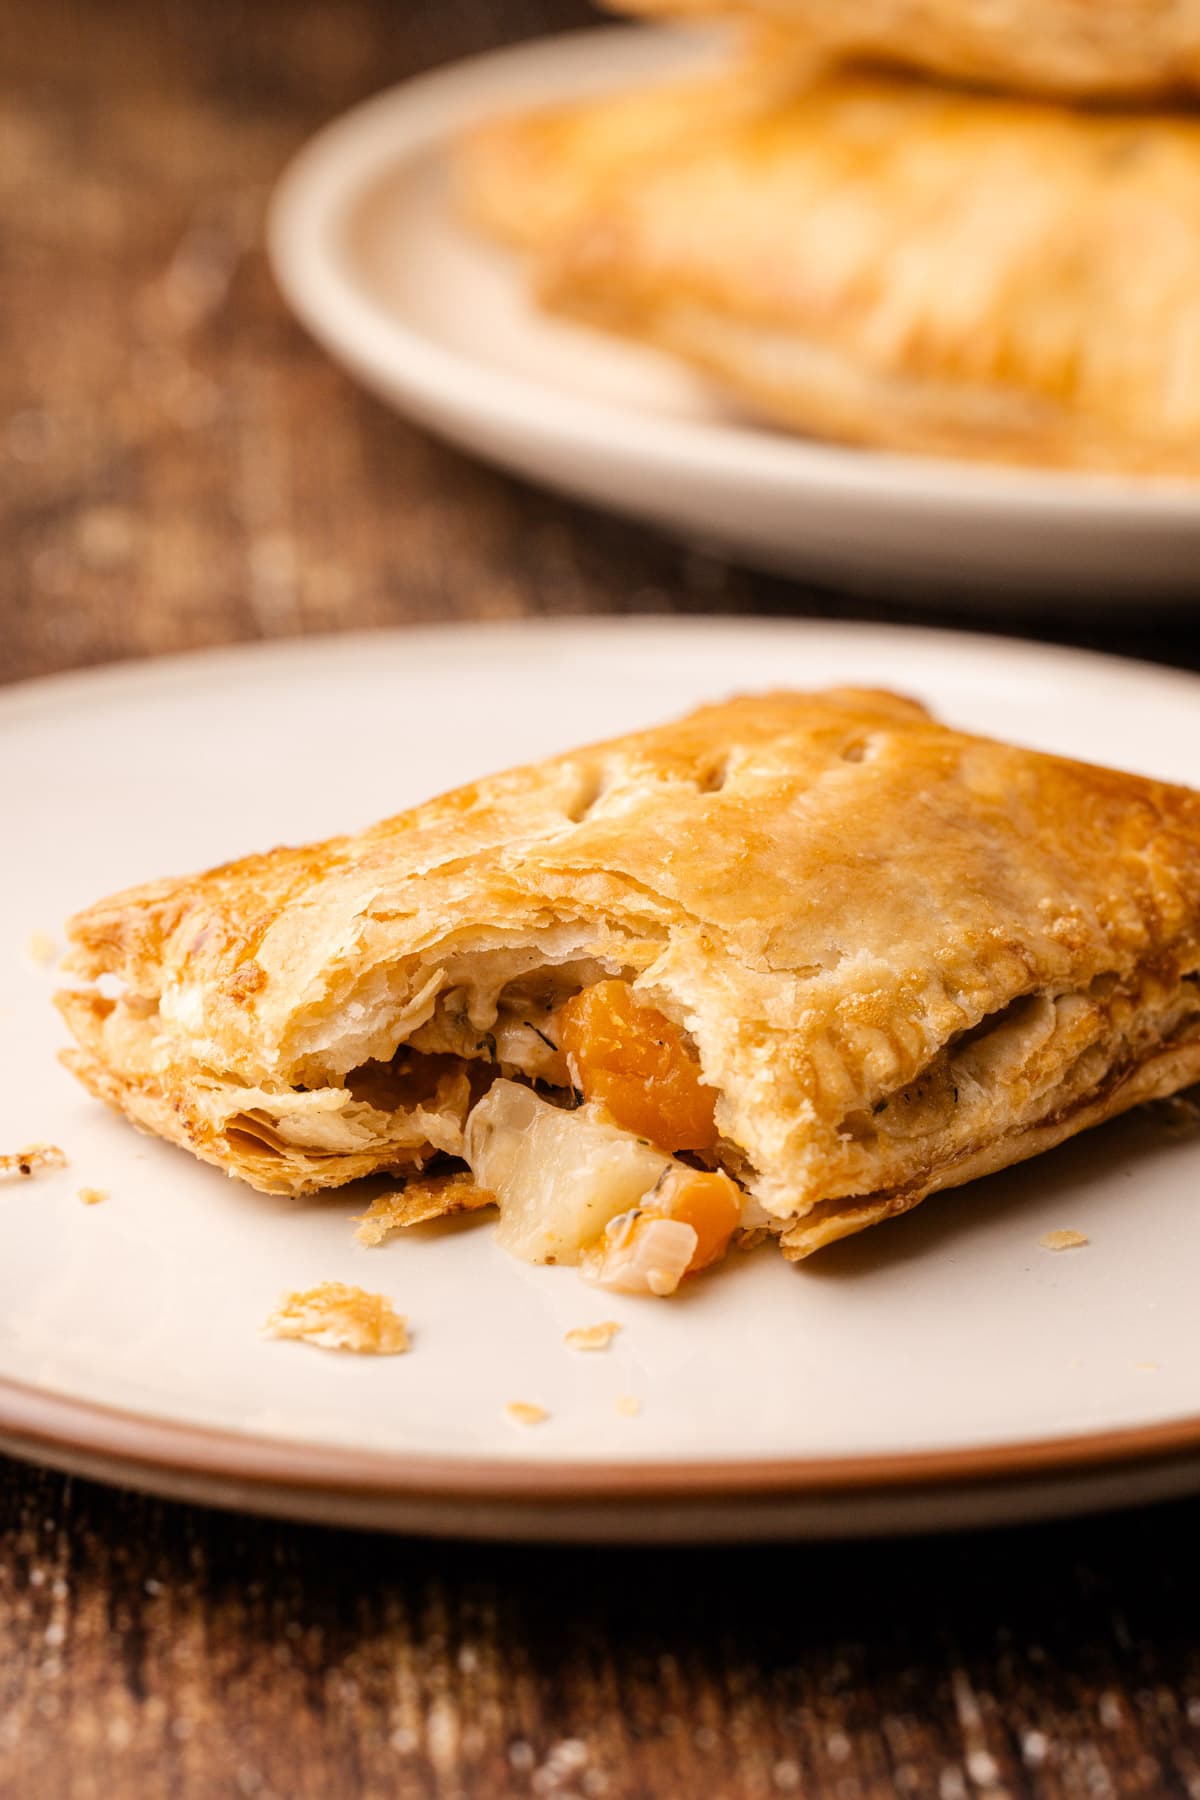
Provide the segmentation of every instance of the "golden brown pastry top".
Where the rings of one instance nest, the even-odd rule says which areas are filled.
[[[872,1108],[930,1070],[944,1049],[1025,997],[1039,996],[1052,1017],[1017,1021],[1024,1036],[1051,1039],[1055,997],[1081,995],[1067,1026],[1076,1056],[1146,999],[1173,1005],[1181,978],[1200,964],[1200,795],[968,736],[935,723],[917,703],[879,692],[836,691],[738,698],[665,726],[472,784],[351,837],[247,859],[192,879],[151,884],[91,908],[73,923],[74,967],[88,977],[115,972],[130,986],[120,1014],[148,1020],[156,1087],[186,1108],[194,1091],[220,1082],[243,1107],[320,1109],[369,1058],[384,1061],[432,1015],[438,995],[460,988],[475,1002],[521,972],[584,957],[639,980],[644,992],[692,1033],[732,1156],[771,1175],[759,1195],[781,1209],[882,1176],[900,1180],[907,1164],[866,1151]],[[965,1145],[1018,1112],[995,1056],[952,1121]],[[124,1049],[94,1050],[118,1070]]]

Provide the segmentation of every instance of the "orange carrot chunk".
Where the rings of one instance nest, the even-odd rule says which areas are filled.
[[[619,1126],[667,1151],[710,1149],[716,1143],[715,1092],[703,1084],[699,1064],[686,1045],[680,1028],[654,1007],[641,1003],[629,983],[613,978],[586,988],[563,1005],[558,1015],[562,1046],[575,1079],[587,1100],[601,1102]]]
[[[658,1215],[690,1225],[697,1234],[697,1245],[688,1266],[688,1273],[693,1273],[722,1258],[741,1219],[741,1196],[735,1183],[725,1173],[705,1172],[682,1167],[670,1171],[646,1204],[647,1215]]]

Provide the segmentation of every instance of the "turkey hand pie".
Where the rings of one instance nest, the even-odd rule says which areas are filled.
[[[460,149],[460,181],[476,221],[533,249],[533,278],[546,308],[656,346],[693,364],[745,409],[794,430],[849,443],[985,460],[1198,477],[1200,461],[1200,118],[1185,112],[1091,111],[941,88],[897,75],[841,74],[799,89],[776,67],[754,81],[746,69],[733,80],[734,100],[692,108],[692,129],[682,133],[680,88],[592,101],[479,126]]]
[[[645,14],[690,17],[731,14],[776,28],[816,60],[883,59],[942,76],[1024,91],[1079,97],[1136,94],[1151,97],[1167,92],[1200,88],[1200,5],[1197,0],[616,0],[621,10]]]
[[[962,734],[934,721],[920,704],[879,691],[838,690],[738,698],[675,722],[477,782],[347,838],[250,857],[192,878],[155,882],[99,903],[72,921],[73,970],[94,985],[59,996],[77,1045],[65,1059],[87,1086],[134,1120],[264,1191],[299,1195],[385,1170],[414,1188],[413,1219],[497,1201],[502,1242],[529,1259],[573,1263],[610,1288],[665,1294],[743,1233],[770,1232],[793,1259],[916,1205],[927,1194],[1017,1162],[1133,1105],[1200,1080],[1200,794]]]

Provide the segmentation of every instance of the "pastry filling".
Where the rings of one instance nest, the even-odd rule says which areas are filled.
[[[586,1278],[613,1290],[666,1295],[683,1279],[721,1257],[741,1222],[743,1193],[727,1174],[682,1161],[675,1153],[711,1154],[716,1146],[715,1093],[701,1081],[700,1069],[679,1028],[657,1010],[639,1002],[628,983],[608,978],[584,988],[532,1027],[545,1051],[534,1061],[567,1080],[548,1099],[523,1082],[501,1075],[472,1110],[465,1126],[463,1153],[478,1184],[495,1196],[502,1212],[497,1237],[508,1250],[530,1261],[579,1265]]]
[[[496,1236],[507,1249],[529,1261],[577,1265],[587,1279],[619,1291],[664,1295],[723,1255],[738,1231],[773,1221],[720,1163],[743,1172],[734,1147],[722,1142],[715,1117],[716,1098],[682,1029],[622,981],[593,966],[575,964],[513,981],[496,994],[494,1023],[482,1034],[471,1026],[453,991],[412,1039],[413,1045],[473,1057],[472,1097],[459,1150],[478,1188],[494,1196],[502,1214]],[[1160,983],[1147,976],[1133,993],[1105,976],[1082,994],[1024,996],[950,1040],[916,1079],[847,1114],[841,1125],[842,1191],[801,1210],[790,1231],[814,1246],[841,1234],[863,1208],[903,1210],[979,1146],[979,1124],[1003,1089],[1016,1127],[1025,1129],[1081,1105],[1149,1054],[1196,1029],[1200,992],[1193,981]]]
[[[579,959],[526,972],[507,967],[503,984],[485,990],[471,968],[442,989],[428,1015],[389,1061],[362,1065],[344,1079],[356,1103],[370,1104],[374,1120],[410,1114],[415,1101],[442,1110],[440,1135],[428,1135],[428,1154],[442,1153],[467,1162],[477,1193],[490,1195],[501,1209],[497,1237],[503,1246],[528,1261],[573,1264],[598,1285],[626,1292],[665,1294],[724,1254],[749,1202],[744,1190],[717,1166],[716,1091],[703,1083],[699,1063],[681,1028],[594,961]],[[240,1123],[269,1143],[265,1122],[243,1114]],[[441,1177],[450,1209],[452,1177]]]
[[[478,1184],[495,1195],[502,1213],[496,1237],[508,1250],[530,1261],[580,1264],[586,1277],[604,1286],[630,1292],[671,1293],[682,1278],[722,1256],[741,1217],[741,1192],[726,1174],[695,1169],[617,1124],[602,1103],[591,1101],[571,1110],[554,1105],[518,1082],[500,1079],[474,1109],[466,1126],[464,1153]]]
[[[620,1292],[667,1294],[721,1257],[734,1239],[765,1227],[779,1234],[786,1255],[804,1256],[841,1236],[916,1204],[925,1194],[1019,1159],[1104,1116],[1142,1097],[1139,1072],[1180,1057],[1180,1086],[1200,1046],[1200,975],[1149,965],[1122,978],[1105,973],[1077,992],[1027,992],[951,1035],[914,1075],[879,1031],[866,1080],[861,1056],[825,1060],[817,1074],[838,1124],[826,1129],[815,1174],[806,1173],[803,1129],[778,1170],[753,1166],[737,1140],[718,1126],[717,1089],[707,1083],[687,1032],[621,977],[619,955],[601,962],[564,937],[552,950],[502,947],[444,962],[408,1000],[400,1027],[373,991],[349,997],[336,1017],[349,1042],[312,1042],[291,1082],[233,1089],[216,1068],[197,1072],[190,1138],[199,1150],[218,1136],[253,1161],[255,1186],[295,1193],[298,1164],[309,1185],[334,1185],[386,1169],[407,1182],[387,1216],[398,1225],[496,1202],[500,1243],[523,1259],[576,1265],[586,1278]],[[153,1088],[172,1011],[128,994],[100,1001],[107,1049]]]

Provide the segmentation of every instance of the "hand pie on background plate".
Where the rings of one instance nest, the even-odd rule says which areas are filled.
[[[549,308],[674,352],[716,377],[728,393],[771,420],[805,432],[864,445],[996,460],[1195,476],[1200,470],[1200,118],[1061,108],[942,89],[903,78],[845,75],[734,117],[715,115],[666,154],[618,166],[610,145],[600,168],[593,150],[609,102],[601,101],[480,131],[463,151],[467,169],[488,158],[493,220],[506,183],[509,213],[533,212],[544,178],[561,193],[572,166],[581,180],[534,260],[539,296]],[[542,176],[537,149],[554,133],[554,174]]]
[[[475,223],[521,248],[535,250],[586,215],[598,192],[611,182],[636,175],[695,138],[698,119],[706,130],[719,121],[733,123],[758,113],[775,86],[760,55],[753,54],[732,69],[607,96],[601,101],[489,120],[464,136],[456,163],[458,196]],[[792,85],[790,67],[776,72],[781,96]]]
[[[649,15],[694,18],[729,15],[779,26],[812,53],[834,60],[877,58],[938,75],[1028,92],[1080,97],[1112,94],[1149,96],[1200,87],[1200,4],[1195,0],[735,0],[613,0],[622,10]]]
[[[793,1258],[917,1204],[925,1195],[1021,1160],[1137,1103],[1200,1080],[1200,794],[960,734],[933,721],[917,702],[848,689],[731,700],[667,725],[483,780],[350,837],[247,859],[190,879],[161,881],[98,904],[73,921],[73,970],[92,986],[59,997],[79,1047],[66,1056],[83,1082],[138,1123],[268,1192],[302,1194],[378,1171],[421,1177],[419,1214],[478,1204],[481,1190],[500,1200],[502,1241],[532,1260],[578,1263],[605,1285],[660,1294],[717,1256],[736,1233],[767,1230]]]

